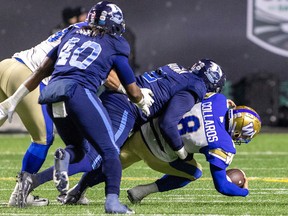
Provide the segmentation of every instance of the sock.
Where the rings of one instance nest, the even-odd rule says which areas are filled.
[[[22,161],[22,167],[21,171],[25,171],[30,173],[32,174],[38,172],[41,167],[43,164],[46,158],[47,153],[50,147],[50,145],[37,144],[37,143],[32,142],[25,154]]]
[[[81,193],[87,189],[88,187],[92,187],[96,185],[105,181],[105,178],[102,172],[102,168],[101,167],[97,169],[86,173],[84,173],[79,182],[77,186]]]
[[[76,174],[80,172],[87,172],[92,171],[92,165],[88,157],[85,155],[83,159],[80,162],[71,164],[69,165],[68,174],[70,176]]]
[[[186,178],[174,176],[169,175],[165,175],[160,179],[159,179],[155,182],[159,190],[159,192],[163,192],[179,188],[186,186],[187,184],[191,182],[191,180]]]
[[[36,174],[35,177],[37,180],[39,184],[40,185],[52,180],[53,180],[53,174],[54,166],[52,166],[48,168],[43,171]]]
[[[102,158],[103,160],[102,167],[102,171],[106,178],[105,183],[105,194],[115,194],[119,195],[120,191],[120,185],[122,173],[122,169],[120,160],[118,156],[116,157],[118,158],[112,158],[106,159]]]

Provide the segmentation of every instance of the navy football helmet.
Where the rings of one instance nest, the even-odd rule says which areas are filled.
[[[95,27],[108,33],[115,35],[115,34],[120,35],[125,32],[125,24],[122,11],[117,5],[107,1],[101,1],[95,5],[91,8],[87,15],[86,21],[90,26]]]
[[[208,92],[213,92],[220,93],[222,89],[225,84],[226,80],[226,76],[223,72],[220,66],[213,61],[214,60],[206,59],[201,59],[199,62],[194,64],[191,68],[192,73],[193,73],[202,78],[206,85],[207,91]]]

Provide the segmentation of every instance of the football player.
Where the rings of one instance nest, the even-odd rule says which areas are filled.
[[[51,119],[47,113],[45,104],[41,105],[38,104],[38,99],[40,91],[47,85],[48,79],[44,79],[37,88],[21,101],[21,103],[17,106],[16,111],[31,137],[31,143],[22,160],[22,165],[21,172],[24,171],[31,173],[35,173],[39,171],[47,155],[47,153],[54,140],[53,123]],[[27,50],[15,53],[12,57],[1,61],[0,64],[0,101],[3,101],[12,95],[16,90],[40,65],[42,61],[52,48],[58,45],[68,29],[64,29],[50,36],[49,38],[32,48]],[[30,195],[27,200],[28,205],[37,206],[47,205],[49,200]],[[18,183],[17,183],[12,193],[8,203],[9,206],[16,206],[16,197],[18,189]],[[7,119],[7,115],[10,123],[12,120],[11,112],[7,111],[7,114],[2,113],[3,118],[0,121],[0,127]],[[1,106],[4,111],[7,103],[3,103]],[[14,107],[12,100],[8,105]]]
[[[236,153],[235,145],[246,144],[250,142],[261,130],[261,120],[256,111],[249,107],[245,106],[238,106],[235,108],[229,108],[225,95],[212,93],[206,96],[202,103],[198,103],[188,112],[183,117],[178,124],[179,134],[186,150],[191,156],[185,160],[180,159],[163,137],[159,125],[159,119],[154,119],[149,123],[144,124],[139,131],[135,132],[126,142],[122,148],[120,156],[123,170],[142,159],[151,169],[167,174],[160,179],[150,184],[137,186],[127,191],[129,200],[133,203],[140,203],[142,199],[152,193],[163,192],[183,187],[189,183],[201,177],[202,174],[201,165],[193,159],[193,154],[197,153],[204,154],[210,165],[210,170],[216,190],[224,195],[231,196],[247,196],[249,192],[248,187],[248,181],[246,177],[244,187],[241,188],[227,180],[226,175],[226,170],[231,163],[233,158]],[[77,185],[68,191],[66,198],[63,201],[64,204],[75,204],[83,195],[86,189],[95,185],[103,181],[103,175],[93,175],[86,173]]]

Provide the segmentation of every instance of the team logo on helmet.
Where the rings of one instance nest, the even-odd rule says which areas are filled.
[[[248,39],[263,48],[271,52],[284,56],[288,57],[288,1],[272,0],[248,0],[247,25],[247,35]]]
[[[207,71],[204,72],[204,73],[207,77],[209,81],[213,84],[218,83],[221,78],[223,74],[221,68],[217,65],[212,62],[211,61],[211,66],[209,67]]]
[[[254,129],[254,127],[253,122],[250,122],[250,123],[242,127],[242,133],[243,135],[248,137],[253,138],[253,137],[256,132]]]
[[[118,24],[121,24],[123,21],[123,14],[121,10],[117,5],[113,4],[108,4],[106,5],[110,7],[112,11],[109,13],[111,16],[110,20]]]

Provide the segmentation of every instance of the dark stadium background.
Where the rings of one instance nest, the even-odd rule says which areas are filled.
[[[135,72],[140,73],[168,63],[176,62],[186,66],[190,66],[199,59],[205,57],[212,58],[223,67],[229,81],[224,93],[233,99],[239,104],[244,103],[256,109],[262,117],[264,124],[284,126],[288,124],[288,87],[287,58],[265,50],[247,39],[246,34],[247,0],[130,0],[115,0],[114,3],[118,4],[124,13],[126,24],[134,33],[136,38],[136,61],[139,67]],[[1,0],[0,15],[0,59],[10,57],[14,52],[30,48],[47,38],[50,34],[51,29],[61,22],[61,11],[67,6],[75,7],[82,6],[88,9],[99,1],[81,0],[11,0],[7,1]]]

